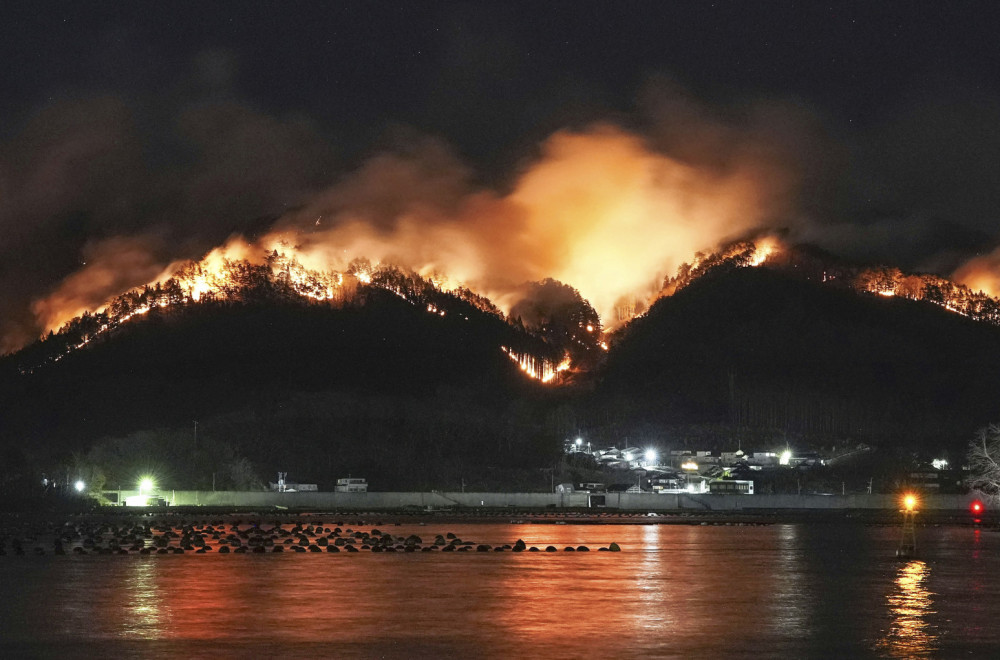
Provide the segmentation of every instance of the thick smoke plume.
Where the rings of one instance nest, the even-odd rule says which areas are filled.
[[[920,216],[898,200],[881,200],[876,193],[898,188],[870,154],[859,157],[872,173],[863,186],[843,172],[859,169],[849,146],[832,138],[816,113],[793,102],[752,101],[724,109],[699,101],[668,79],[656,79],[645,88],[636,115],[553,132],[501,185],[486,185],[444,139],[413,136],[334,176],[333,138],[303,116],[273,117],[239,100],[226,85],[178,99],[159,112],[115,97],[57,101],[27,120],[11,141],[0,146],[0,353],[7,352],[130,289],[168,276],[180,261],[202,258],[217,247],[216,257],[263,259],[264,251],[282,245],[309,269],[342,270],[357,256],[421,272],[445,288],[466,285],[509,312],[533,290],[525,284],[551,278],[575,288],[600,314],[604,327],[614,327],[620,307],[640,308],[681,264],[724,243],[774,229],[786,230],[787,241],[809,241],[868,262],[908,249],[906,266],[947,274],[989,240],[985,214],[962,226],[944,216]],[[955,272],[959,281],[994,294],[1000,291],[996,254],[970,262]],[[880,151],[904,162],[915,131],[900,130]]]
[[[327,162],[317,130],[301,117],[274,118],[231,99],[182,99],[163,111],[169,118],[149,115],[159,111],[112,96],[85,99],[58,99],[25,120],[13,138],[0,144],[0,354],[14,350],[81,311],[95,308],[111,295],[142,285],[174,260],[197,258],[235,232],[252,233],[317,188]]]
[[[975,291],[981,291],[993,297],[1000,297],[1000,247],[988,254],[974,258],[966,262],[955,271],[953,278],[956,282],[963,284]]]
[[[775,163],[762,168],[757,158],[726,163],[726,168],[682,162],[653,150],[642,137],[611,125],[598,125],[582,131],[560,131],[544,141],[539,158],[525,168],[506,194],[471,185],[469,171],[440,143],[429,139],[404,151],[375,156],[343,181],[309,199],[302,207],[283,216],[259,244],[293,246],[302,264],[314,269],[343,269],[355,256],[395,263],[435,279],[444,286],[465,285],[490,297],[506,311],[520,299],[524,282],[553,278],[577,288],[608,323],[620,299],[654,294],[663,278],[695,253],[756,230],[776,212]],[[116,238],[88,248],[88,265],[65,279],[53,293],[33,305],[41,326],[51,330],[85,309],[93,309],[141,279],[149,282],[164,269],[141,239]]]
[[[65,278],[56,291],[49,296],[34,303],[33,310],[43,328],[54,329],[82,313],[94,310],[105,302],[108,291],[124,291],[134,286],[135,281],[152,281],[162,270],[162,265],[156,259],[154,253],[156,247],[150,239],[141,237],[117,237],[86,245],[83,251],[84,265],[80,270]]]

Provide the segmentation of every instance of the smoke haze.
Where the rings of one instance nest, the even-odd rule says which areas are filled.
[[[463,156],[463,145],[388,122],[380,147],[358,158],[341,153],[350,136],[301,113],[281,114],[256,107],[236,92],[240,60],[225,50],[199,54],[188,77],[161,94],[144,97],[66,92],[22,116],[0,143],[0,353],[15,350],[35,337],[129,289],[156,280],[180,260],[199,259],[235,234],[257,250],[280,241],[297,248],[305,266],[341,270],[355,256],[399,264],[449,286],[466,285],[509,311],[523,298],[526,283],[552,277],[577,289],[609,325],[621,298],[650,296],[680,264],[727,241],[779,229],[792,241],[808,241],[848,257],[937,272],[993,294],[1000,293],[1000,261],[995,254],[997,170],[1000,140],[988,109],[1000,107],[988,94],[955,107],[916,99],[897,115],[864,132],[849,132],[800,99],[765,97],[722,103],[700,99],[670,76],[647,76],[631,112],[601,112],[515,147],[518,165],[502,172],[486,172]],[[951,168],[944,172],[931,155],[946,155]]]

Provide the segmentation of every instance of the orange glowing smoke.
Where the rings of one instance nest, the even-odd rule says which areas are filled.
[[[196,299],[226,284],[217,280],[225,259],[244,259],[259,265],[276,246],[301,265],[303,279],[323,273],[345,272],[350,261],[362,256],[376,264],[389,262],[419,273],[446,291],[462,285],[492,299],[505,313],[520,299],[522,283],[551,277],[574,287],[595,307],[607,327],[617,323],[616,306],[624,299],[647,301],[660,290],[663,279],[696,252],[710,250],[752,231],[777,212],[783,185],[773,183],[775,168],[735,157],[724,167],[684,163],[649,149],[640,137],[605,124],[581,132],[561,131],[544,141],[539,159],[524,170],[506,195],[471,185],[469,173],[443,146],[429,141],[406,153],[386,154],[373,158],[352,175],[280,218],[270,234],[252,244],[238,237],[211,252],[182,279],[186,292]],[[180,264],[160,261],[141,249],[142,239],[125,239],[133,256],[123,265],[110,250],[99,251],[87,266],[64,280],[53,293],[33,305],[37,320],[47,330],[55,329],[81,312],[99,310],[123,291],[172,276]],[[333,294],[321,281],[307,287],[319,299]],[[363,271],[355,274],[360,282],[371,275]]]
[[[34,301],[33,311],[41,326],[47,331],[57,329],[70,320],[88,311],[92,312],[104,306],[110,298],[143,283],[156,280],[164,268],[151,253],[147,242],[139,238],[119,237],[88,245],[83,251],[84,267],[64,279],[56,291],[43,300]]]
[[[980,291],[993,297],[1000,297],[1000,247],[989,254],[973,258],[962,265],[954,272],[952,279],[968,287],[974,291]]]
[[[671,273],[695,252],[716,247],[747,232],[762,222],[762,188],[770,188],[747,171],[738,170],[723,177],[652,152],[636,137],[606,126],[584,134],[559,133],[546,143],[545,158],[522,177],[509,200],[525,210],[526,230],[539,276],[546,275],[575,287],[594,307],[606,324],[612,324],[617,301],[632,294],[647,297],[657,291],[664,276]]]

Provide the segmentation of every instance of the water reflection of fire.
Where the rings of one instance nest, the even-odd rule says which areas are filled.
[[[927,617],[933,613],[932,593],[926,587],[926,582],[929,575],[929,567],[923,561],[912,561],[900,568],[895,582],[897,589],[887,597],[887,601],[893,618],[890,628],[878,645],[880,650],[887,652],[890,657],[904,657],[908,658],[931,654],[935,651],[937,642],[935,627],[927,621]]]

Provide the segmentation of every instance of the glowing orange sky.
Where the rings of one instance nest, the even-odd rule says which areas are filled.
[[[761,227],[785,183],[753,161],[735,161],[724,171],[682,163],[649,149],[640,137],[610,125],[599,125],[582,132],[559,131],[542,144],[540,157],[524,169],[506,195],[468,185],[463,167],[432,143],[416,154],[374,157],[352,175],[278,220],[271,233],[252,245],[234,239],[214,257],[251,258],[282,242],[306,267],[318,270],[342,270],[353,257],[396,263],[448,286],[464,285],[493,299],[505,311],[518,300],[520,284],[551,277],[577,288],[605,320],[612,319],[616,301],[625,296],[647,297],[659,290],[662,279],[700,250],[708,250]],[[97,309],[112,297],[140,283],[163,279],[175,265],[156,264],[139,239],[120,237],[96,246],[86,266],[66,279],[52,294],[33,306],[41,325],[51,330],[84,311]]]

